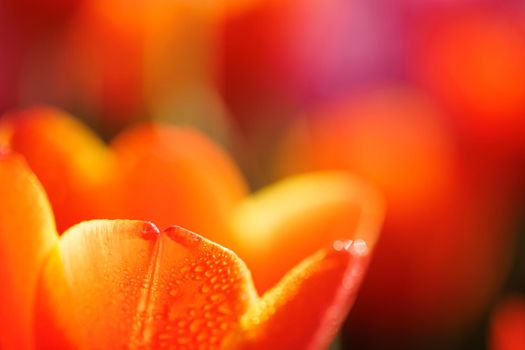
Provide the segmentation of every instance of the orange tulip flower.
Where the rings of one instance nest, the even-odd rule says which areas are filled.
[[[510,297],[505,300],[497,307],[492,319],[491,329],[490,348],[492,350],[520,350],[525,348],[525,301],[520,297]]]
[[[253,349],[282,348],[322,348],[328,345],[351,305],[368,260],[368,252],[375,242],[382,213],[382,205],[376,191],[345,173],[316,173],[286,180],[252,196],[246,196],[246,187],[232,161],[204,137],[189,129],[143,126],[125,132],[108,148],[71,119],[53,110],[36,109],[4,119],[0,140],[24,155],[49,194],[61,232],[69,225],[86,219],[126,217],[139,220],[101,220],[84,222],[69,229],[58,239],[49,205],[40,186],[18,156],[7,154],[0,160],[0,273],[7,286],[0,293],[0,319],[4,320],[0,340],[2,348],[85,348],[140,348],[211,349],[220,347]],[[234,249],[246,261],[255,278],[255,287],[246,266],[234,253],[190,231],[166,223],[170,216],[172,222],[183,225]],[[161,232],[145,219],[150,219],[167,228]],[[313,192],[321,187],[323,193]]]
[[[238,169],[228,155],[193,129],[147,124],[126,130],[107,147],[87,129],[63,113],[53,109],[37,108],[14,113],[6,117],[2,126],[5,141],[11,148],[24,156],[46,190],[55,213],[59,233],[84,220],[103,218],[127,218],[154,222],[160,227],[167,227],[175,223],[232,249],[244,259],[254,274],[256,287],[265,292],[306,256],[313,253],[319,248],[341,238],[361,238],[373,245],[383,211],[382,200],[378,193],[364,182],[345,173],[322,172],[292,177],[248,196],[247,186]]]

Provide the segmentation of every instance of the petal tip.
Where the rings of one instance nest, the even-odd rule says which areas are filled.
[[[160,231],[157,226],[153,223],[149,221],[145,221],[143,224],[141,232],[144,238],[149,239],[153,239],[157,238],[160,234]]]
[[[176,242],[185,247],[194,247],[202,242],[203,238],[196,234],[177,225],[174,225],[167,228],[163,231],[169,238]]]

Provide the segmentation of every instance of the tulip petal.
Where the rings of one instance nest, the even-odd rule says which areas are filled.
[[[55,213],[59,232],[63,231],[73,225],[84,220],[102,217],[109,217],[104,209],[105,199],[111,196],[110,191],[114,186],[110,186],[110,178],[116,173],[112,168],[113,163],[110,152],[106,150],[104,143],[84,126],[66,113],[56,109],[44,107],[38,107],[10,113],[2,125],[4,130],[8,130],[10,137],[10,147],[24,156],[33,171],[37,176],[46,190]],[[104,199],[99,195],[104,192]]]
[[[51,209],[42,187],[35,177],[29,170],[22,158],[11,153],[0,153],[0,279],[3,283],[0,292],[0,349],[31,349],[33,340],[32,331],[32,306],[34,298],[34,293],[40,268],[45,258],[57,241],[57,235]]]
[[[286,275],[278,285],[265,294],[255,306],[242,318],[243,334],[239,342],[241,349],[320,349],[327,348],[339,329],[354,300],[369,260],[368,247],[363,240],[334,242],[333,248],[323,249],[306,259]]]
[[[113,142],[112,146],[121,165],[121,172],[125,180],[126,192],[121,217],[153,221],[161,227],[165,227],[174,223],[201,234],[214,241],[224,244],[224,233],[228,216],[234,205],[246,196],[247,187],[239,171],[231,159],[222,151],[201,134],[191,129],[154,125],[144,125],[126,131]]]
[[[232,207],[246,195],[247,187],[239,171],[232,160],[216,146],[199,133],[188,128],[145,125],[128,130],[115,139],[111,148],[107,148],[97,136],[65,113],[55,109],[41,107],[10,113],[0,127],[0,143],[8,143],[10,147],[24,155],[48,193],[55,213],[59,233],[80,221],[99,218],[126,218],[155,221],[161,226],[167,226],[174,222],[200,233],[223,244],[227,223],[227,217]]]
[[[59,247],[48,262],[42,276],[36,307],[37,321],[37,341],[42,347],[57,349],[78,349],[159,348],[169,345],[182,349],[199,344],[207,349],[218,349],[235,331],[241,316],[256,297],[249,273],[243,263],[231,252],[179,227],[170,227],[162,233],[152,224],[145,221],[97,221],[85,222],[67,231],[61,239]]]
[[[372,247],[375,243],[384,213],[384,205],[381,197],[375,189],[365,182],[349,174],[341,172],[320,172],[289,177],[256,193],[237,206],[233,218],[233,241],[229,245],[246,262],[253,274],[257,288],[261,293],[273,286],[288,271],[305,257],[341,237],[348,239],[364,239]],[[272,268],[267,267],[271,260]]]

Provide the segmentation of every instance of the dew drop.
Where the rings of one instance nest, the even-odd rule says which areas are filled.
[[[229,305],[225,303],[224,303],[220,305],[219,306],[217,310],[221,313],[227,315],[233,314],[232,313],[232,311]]]
[[[218,294],[214,294],[209,297],[209,300],[213,302],[219,301],[220,300],[224,298],[224,295],[220,293],[216,293]]]
[[[189,326],[189,328],[190,332],[195,333],[199,330],[204,322],[203,320],[199,319],[192,321]]]
[[[216,328],[218,324],[216,323],[218,322],[212,321],[207,321],[206,324],[207,327],[211,329],[212,329]]]
[[[197,265],[194,269],[194,272],[197,273],[203,272],[205,269],[205,267],[201,265]]]
[[[340,251],[344,249],[345,245],[344,241],[339,240],[335,240],[337,241],[334,241],[332,246],[336,251]]]
[[[195,317],[197,313],[197,311],[195,309],[191,308],[187,311],[188,315],[188,316],[193,317]]]
[[[203,342],[208,339],[208,335],[209,336],[207,332],[203,331],[204,332],[200,332],[196,337],[197,342]]]
[[[366,255],[368,252],[368,247],[365,241],[360,239],[355,241],[354,242],[352,246],[352,252],[357,255]]]
[[[154,223],[147,221],[143,223],[143,225],[141,231],[142,236],[146,239],[153,239],[157,238],[160,233],[160,231]]]

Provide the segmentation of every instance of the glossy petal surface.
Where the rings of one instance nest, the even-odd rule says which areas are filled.
[[[37,341],[42,347],[55,348],[94,349],[127,348],[131,349],[173,347],[177,349],[193,349],[199,346],[208,349],[218,349],[236,329],[241,316],[256,297],[248,272],[243,263],[232,253],[186,230],[176,227],[169,228],[161,233],[152,223],[137,221],[90,221],[74,227],[64,234],[57,249],[47,263],[42,277],[36,306],[37,318]]]
[[[286,275],[281,282],[262,297],[256,306],[252,307],[242,320],[244,333],[241,341],[243,349],[320,349],[327,348],[340,327],[354,300],[366,268],[368,260],[368,248],[363,240],[355,241],[336,241],[331,248],[322,249],[305,260]]]
[[[57,240],[52,213],[49,204],[42,188],[21,157],[7,153],[0,153],[0,278],[2,285],[0,289],[0,349],[32,349],[32,307],[38,275],[42,262],[55,244]]]
[[[375,244],[384,213],[384,204],[380,195],[367,183],[346,173],[340,172],[321,172],[290,177],[278,182],[250,196],[236,208],[233,218],[233,236],[229,244],[248,265],[253,274],[258,290],[264,292],[274,285],[294,266],[307,256],[338,239],[364,239],[371,245]]]
[[[101,217],[108,217],[107,211],[110,207],[106,207],[106,197],[113,198],[111,191],[115,173],[111,156],[100,140],[83,125],[64,112],[55,109],[42,107],[29,109],[9,114],[2,127],[10,134],[10,147],[24,156],[33,171],[38,177],[47,192],[57,219],[57,227],[60,232],[83,220]]]
[[[146,125],[125,131],[113,142],[112,146],[119,161],[121,174],[124,182],[123,203],[121,217],[153,221],[161,227],[165,227],[174,223],[199,233],[210,239],[223,243],[228,218],[233,206],[246,195],[246,185],[238,169],[226,154],[198,132],[188,128],[178,128],[165,126]]]

